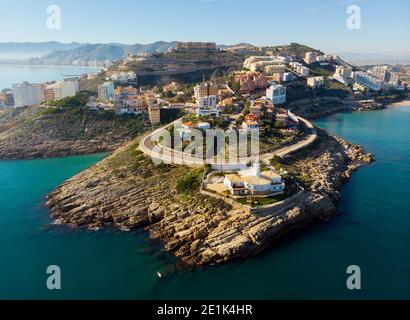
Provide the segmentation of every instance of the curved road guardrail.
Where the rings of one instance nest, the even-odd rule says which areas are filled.
[[[158,138],[164,131],[178,123],[181,119],[175,121],[148,134],[140,140],[139,149],[146,155],[162,163],[179,165],[183,165],[191,167],[200,167],[208,164],[207,160],[193,156],[190,154],[168,148],[157,143]],[[276,156],[283,157],[307,147],[316,141],[317,137],[317,132],[312,123],[305,119],[300,117],[297,117],[299,121],[303,122],[306,127],[306,138],[294,144],[260,156],[260,161],[268,162]],[[230,162],[220,163],[210,163],[214,169],[228,167],[231,171],[235,168],[242,168],[255,158],[248,157],[246,158],[240,159],[235,163]]]

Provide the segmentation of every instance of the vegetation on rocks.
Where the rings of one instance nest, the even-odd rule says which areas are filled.
[[[144,121],[142,117],[117,115],[113,112],[91,112],[84,106],[85,94],[51,103],[52,106],[45,107],[37,106],[6,111],[0,114],[0,159],[14,159],[63,156],[85,154],[115,150],[121,145],[131,139],[144,130]]]
[[[201,169],[195,169],[197,170],[192,170],[188,172],[184,175],[178,179],[176,188],[178,192],[183,193],[193,193],[198,192],[200,186],[202,182],[203,174],[203,170]]]

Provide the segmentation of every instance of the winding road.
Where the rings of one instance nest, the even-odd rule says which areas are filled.
[[[181,121],[181,118],[148,134],[140,140],[139,149],[146,155],[152,158],[154,162],[179,165],[183,165],[191,167],[201,167],[208,163],[206,160],[191,155],[191,154],[178,151],[162,146],[157,143],[159,137],[161,137],[164,131]],[[305,138],[292,145],[279,149],[271,153],[260,155],[260,160],[266,163],[276,156],[283,157],[307,147],[316,141],[317,137],[317,132],[313,124],[304,118],[298,117],[299,121],[303,122],[306,128],[305,131]],[[242,159],[236,163],[211,163],[213,168],[221,168],[228,165],[230,169],[237,168],[241,168],[255,159],[249,157]]]

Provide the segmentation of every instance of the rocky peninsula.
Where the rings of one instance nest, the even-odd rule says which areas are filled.
[[[337,214],[336,206],[340,197],[339,193],[343,185],[358,167],[373,160],[373,155],[365,153],[362,147],[350,143],[319,130],[318,138],[314,144],[276,163],[296,176],[306,189],[301,200],[292,208],[274,215],[260,215],[233,208],[223,201],[200,195],[199,189],[204,169],[197,169],[167,165],[157,166],[138,150],[138,139],[118,150],[108,158],[67,181],[49,195],[48,202],[53,218],[59,223],[68,225],[75,228],[83,227],[96,230],[108,227],[114,227],[126,230],[144,228],[152,239],[160,241],[169,252],[188,265],[205,265],[222,263],[255,255],[266,249],[278,238],[284,234],[315,221],[327,221]],[[190,186],[189,190],[182,188],[187,181]]]

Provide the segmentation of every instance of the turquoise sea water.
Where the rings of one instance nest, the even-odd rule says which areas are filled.
[[[0,90],[7,88],[11,88],[12,84],[19,83],[25,81],[36,83],[58,80],[62,80],[68,75],[79,75],[87,73],[96,73],[98,69],[89,67],[75,67],[53,66],[32,66],[4,65],[0,65]]]
[[[31,161],[0,161],[0,298],[103,299],[242,299],[327,299],[410,298],[410,187],[410,107],[398,107],[383,111],[367,113],[339,114],[317,121],[318,125],[365,147],[376,155],[377,162],[358,171],[344,188],[339,208],[342,215],[328,223],[317,224],[286,237],[265,253],[254,258],[215,267],[188,269],[179,269],[174,258],[165,253],[159,244],[151,242],[144,231],[127,233],[111,230],[92,232],[51,225],[45,204],[45,195],[63,181],[100,159],[102,155]],[[346,289],[346,268],[350,265],[359,265],[362,270],[362,290],[353,292]],[[62,291],[46,290],[46,270],[48,265],[60,265],[62,272]],[[160,280],[155,276],[158,270],[166,276]]]

